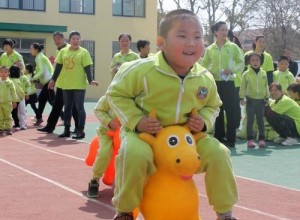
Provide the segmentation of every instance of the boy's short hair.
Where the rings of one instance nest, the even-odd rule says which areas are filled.
[[[64,38],[64,34],[62,32],[58,31],[57,31],[53,33],[53,37],[58,36],[62,38]]]
[[[29,63],[25,65],[26,70],[30,73],[33,73],[34,71],[33,65]]]
[[[138,40],[137,43],[137,48],[139,52],[140,50],[140,49],[145,47],[146,45],[150,44],[150,41],[148,40]]]
[[[196,20],[201,24],[196,14],[189,10],[185,9],[178,9],[170,12],[165,15],[160,22],[159,27],[159,36],[166,37],[169,31],[172,27],[175,22],[179,20],[194,18]]]
[[[296,83],[292,83],[287,87],[287,91],[291,91],[295,93],[299,93],[300,96],[300,84]]]
[[[280,56],[278,60],[278,62],[285,60],[288,62],[289,62],[289,59],[285,56]]]
[[[8,71],[9,71],[9,68],[6,66],[2,65],[1,67],[0,65],[0,70],[4,69]]]
[[[9,69],[10,75],[9,73],[10,78],[20,78],[20,68],[18,66],[14,65],[10,67]]]
[[[277,90],[282,91],[282,86],[279,84],[274,82],[270,84],[269,89],[270,91],[274,86]]]

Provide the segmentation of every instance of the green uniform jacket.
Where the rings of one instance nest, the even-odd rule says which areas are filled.
[[[260,70],[257,74],[254,71],[251,67],[248,70],[243,73],[242,78],[240,89],[240,98],[243,98],[248,97],[254,99],[265,99],[269,98],[269,92],[267,76],[265,71],[261,69]]]
[[[33,79],[34,81],[39,80],[42,85],[43,85],[49,82],[52,77],[53,71],[53,67],[49,59],[41,52],[39,53],[38,53],[35,59],[36,66]]]
[[[129,51],[127,54],[123,55],[122,56],[121,52],[116,53],[113,57],[111,63],[111,72],[112,70],[115,66],[121,66],[121,64],[138,59],[140,59],[139,55],[131,50],[130,48]]]
[[[21,84],[21,87],[25,94],[26,95],[30,95],[31,93],[31,84],[27,77],[25,75],[21,75],[19,79]]]
[[[298,133],[299,135],[300,133],[300,106],[293,100],[287,96],[285,95],[283,95],[281,99],[276,103],[275,100],[271,100],[270,102],[270,106],[273,111],[279,114],[283,114],[288,116],[294,120],[295,122]]]
[[[239,47],[235,44],[227,40],[226,42],[221,49],[217,46],[216,42],[215,42],[208,47],[206,49],[202,62],[203,67],[207,68],[213,75],[215,80],[219,81],[223,80],[219,75],[222,70],[226,69],[230,69],[235,74],[239,74],[240,72],[241,74],[244,69],[244,56]],[[234,81],[234,78],[229,79]]]
[[[36,93],[37,90],[36,89],[35,83],[32,82],[32,74],[29,74],[29,73],[25,75],[30,83],[30,90],[29,95],[31,95],[35,93]]]
[[[24,63],[23,58],[21,54],[20,54],[14,50],[13,49],[13,53],[12,54],[8,56],[6,52],[3,53],[0,58],[0,66],[5,66],[9,68],[10,67],[15,64],[15,62],[19,61],[19,60],[23,62],[24,65]]]
[[[105,131],[109,130],[109,124],[116,116],[110,107],[107,100],[106,96],[105,95],[101,97],[100,97],[94,109],[94,113],[96,117],[100,122],[100,124],[98,128],[100,130],[105,130]]]
[[[193,108],[195,108],[202,117],[208,130],[212,127],[219,112],[219,108],[222,103],[217,92],[215,81],[212,75],[204,68],[200,64],[196,63],[192,66],[186,77],[182,80],[166,62],[161,51],[154,56],[146,59],[141,59],[123,64],[111,83],[107,91],[107,97],[109,104],[116,114],[122,125],[133,131],[140,120],[143,116],[148,116],[151,110],[156,109],[157,113],[157,117],[163,127],[176,124],[182,124],[186,122]]]
[[[21,83],[19,79],[20,78],[10,78],[10,79],[13,83],[14,84],[17,97],[17,102],[19,102],[23,100],[25,96],[25,93],[22,88]]]
[[[17,102],[17,96],[15,87],[13,82],[8,78],[5,80],[1,80],[0,78],[0,102],[1,104],[6,103],[13,102]]]
[[[294,75],[288,70],[287,70],[284,72],[282,72],[278,70],[277,70],[273,72],[273,82],[280,84],[282,86],[282,90],[286,95],[287,93],[287,88],[290,84],[295,82]]]

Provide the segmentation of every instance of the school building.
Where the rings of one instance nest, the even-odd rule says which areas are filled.
[[[76,30],[81,33],[82,41],[82,46],[89,50],[94,62],[93,71],[95,80],[99,81],[100,87],[88,86],[86,95],[86,99],[91,100],[98,100],[99,97],[104,94],[111,80],[111,75],[109,71],[112,57],[114,53],[119,52],[118,41],[118,36],[122,33],[129,33],[132,37],[132,49],[136,51],[136,41],[140,39],[148,39],[151,43],[151,52],[156,52],[157,20],[157,0],[0,0],[0,55],[3,51],[2,45],[4,39],[11,38],[16,41],[16,45],[15,49],[23,55],[25,63],[29,62],[34,63],[34,59],[30,54],[29,48],[32,42],[37,42],[45,44],[44,53],[53,63],[56,49],[52,36],[53,32],[60,31],[64,33],[66,40],[71,31]]]

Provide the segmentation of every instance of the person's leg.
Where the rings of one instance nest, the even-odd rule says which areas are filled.
[[[14,123],[14,127],[18,129],[19,128],[20,128],[19,120],[18,115],[18,108],[19,102],[17,102],[17,107],[12,110],[12,112],[11,112]]]
[[[63,102],[63,91],[61,88],[57,88],[56,90],[56,94],[54,99],[51,111],[47,120],[47,126],[46,124],[47,129],[52,131],[54,130],[60,116],[63,108],[64,103]]]
[[[48,86],[48,84],[44,84],[42,88],[40,94],[39,92],[38,101],[38,115],[37,120],[41,120],[42,119],[42,115],[47,101],[48,93],[48,88],[45,86]]]
[[[264,100],[257,100],[256,109],[256,119],[258,127],[259,135],[258,139],[261,140],[265,140],[265,132],[264,115],[264,111],[265,111],[264,109],[265,105]]]
[[[73,103],[74,98],[74,94],[73,90],[63,90],[63,94],[64,112],[64,124],[65,128],[63,133],[58,136],[60,137],[70,137],[70,131],[71,119]]]
[[[215,124],[215,128],[214,137],[218,139],[219,141],[224,142],[225,140],[225,130],[224,113],[224,107],[223,104],[220,108],[220,111],[218,116],[216,119]],[[219,95],[221,100],[223,101],[224,97],[224,83],[222,82],[217,81],[216,83],[218,92]]]
[[[237,187],[234,176],[230,157],[230,153],[229,149],[222,144],[218,142],[215,138],[211,138],[209,135],[204,138],[200,139],[197,143],[197,150],[200,156],[201,160],[201,164],[199,172],[205,172],[205,180],[206,190],[210,206],[211,204],[218,215],[222,214],[231,217],[231,211],[234,205],[238,201],[238,196]]]
[[[6,132],[6,134],[10,135],[13,133],[11,132],[12,126],[12,113],[13,107],[12,109],[12,104],[13,103],[9,102],[7,103],[2,106],[3,112],[3,120],[4,128],[4,132]]]
[[[271,110],[268,110],[266,116],[267,121],[272,127],[279,135],[281,137],[286,139],[291,133],[290,129],[287,123],[288,118],[287,120],[286,116],[282,115],[279,114]]]
[[[78,113],[75,106],[73,106],[72,112],[72,116],[74,121],[75,127],[73,132],[71,133],[77,133],[78,128],[79,126],[78,117]]]
[[[225,91],[224,93],[223,104],[226,115],[226,134],[227,144],[226,142],[227,147],[235,147],[236,137],[236,115],[234,105],[235,107],[235,86],[233,81],[226,81],[224,85],[226,93]]]
[[[254,101],[253,99],[247,98],[246,106],[247,122],[247,140],[253,140],[254,138],[253,132],[253,128],[255,113],[255,107]]]
[[[25,99],[24,99],[19,103],[18,108],[18,116],[19,120],[20,128],[23,130],[27,129],[27,115],[25,105]]]
[[[115,185],[114,194],[112,202],[116,209],[117,213],[126,213],[131,212],[137,207],[139,207],[142,199],[145,182],[147,177],[155,172],[156,168],[153,162],[153,152],[150,146],[139,138],[137,134],[130,131],[123,130],[121,133],[121,146],[115,163],[116,167]]]
[[[84,129],[85,125],[86,118],[86,114],[84,106],[85,94],[85,90],[74,90],[74,103],[76,110],[78,114],[78,125],[77,132],[72,138],[76,139],[80,139],[85,137]]]
[[[241,118],[241,111],[240,100],[239,95],[240,87],[235,87],[235,106],[234,104],[235,108],[234,106],[235,110],[235,122],[236,128],[237,130],[240,126]]]

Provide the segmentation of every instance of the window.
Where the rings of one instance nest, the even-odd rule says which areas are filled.
[[[116,16],[124,16],[141,17],[145,17],[145,0],[113,0],[113,15]]]
[[[12,9],[23,10],[28,10],[41,11],[45,11],[45,0],[0,0],[0,8]]]
[[[65,13],[73,13],[90,14],[94,14],[94,0],[60,0],[59,5],[59,11]]]
[[[95,79],[95,68],[94,70],[95,62],[95,42],[93,41],[86,40],[82,40],[81,42],[81,46],[89,51],[90,54],[93,62],[93,64],[91,68],[91,72],[92,72],[93,79]]]

